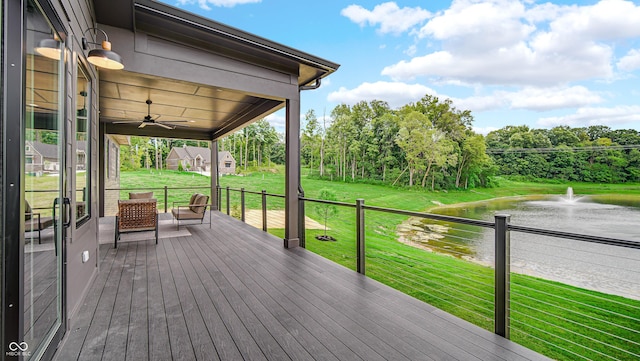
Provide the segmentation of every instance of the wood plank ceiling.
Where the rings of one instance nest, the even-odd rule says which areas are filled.
[[[150,111],[151,117],[164,124],[184,130],[214,133],[232,124],[236,118],[247,112],[247,110],[263,102],[265,99],[226,89],[153,76],[125,71],[100,71],[100,122],[123,124],[137,127],[148,113],[147,100],[151,100]]]

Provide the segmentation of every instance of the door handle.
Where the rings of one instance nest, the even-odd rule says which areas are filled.
[[[71,224],[71,203],[69,198],[65,197],[63,199],[63,203],[64,213],[66,217],[66,221],[64,222],[63,223],[63,227],[68,228]]]

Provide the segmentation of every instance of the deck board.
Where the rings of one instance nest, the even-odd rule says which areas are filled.
[[[63,360],[363,360],[545,360],[541,355],[466,322],[303,249],[283,249],[281,240],[220,213],[213,213],[213,229],[206,225],[187,226],[192,236],[160,239],[157,246],[153,241],[122,242],[116,251],[109,243],[100,247],[100,271],[86,297],[76,321],[57,353],[56,359]]]

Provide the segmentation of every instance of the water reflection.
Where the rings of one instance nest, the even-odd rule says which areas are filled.
[[[536,196],[517,198],[507,198],[436,209],[434,213],[452,216],[492,221],[496,213],[506,213],[511,215],[511,224],[635,241],[640,242],[640,199],[613,195],[585,197],[568,192],[567,195],[552,197]],[[511,232],[511,262],[512,271],[632,298],[640,299],[640,250],[628,249],[550,237]],[[494,230],[427,220],[413,220],[414,229],[424,229],[424,232],[415,232],[411,239],[412,245],[490,266],[494,264]]]

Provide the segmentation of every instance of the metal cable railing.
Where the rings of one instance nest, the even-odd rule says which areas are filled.
[[[317,253],[398,289],[455,315],[556,359],[640,359],[640,242],[513,225],[507,216],[498,215],[493,222],[366,205],[362,199],[352,203],[299,197],[301,208],[306,204],[331,206],[338,207],[338,216],[330,224],[348,224],[329,231],[341,241],[335,242],[322,242],[313,238],[325,232],[321,229],[305,229],[305,222],[300,222],[302,245]],[[247,211],[261,210],[262,220],[256,226],[279,235],[277,228],[284,226],[269,218],[269,210],[284,209],[284,195],[218,186],[218,209],[246,222]],[[580,265],[584,270],[580,276],[593,282],[620,285],[619,296],[598,289],[593,285],[561,280],[553,274],[562,271],[565,264]],[[420,226],[432,235],[420,241],[408,240],[398,242],[396,225],[410,217],[430,221]],[[549,258],[549,274],[526,268],[527,262],[537,258]],[[474,243],[475,237],[492,237],[491,247],[479,250]],[[482,259],[474,259],[473,252],[482,252]],[[531,237],[526,243],[520,240],[522,234]]]

